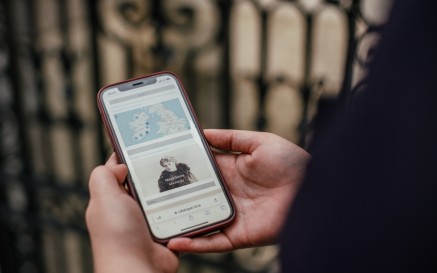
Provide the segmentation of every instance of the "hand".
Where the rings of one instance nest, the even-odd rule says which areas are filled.
[[[126,165],[118,164],[113,154],[105,166],[99,166],[92,172],[89,183],[90,199],[86,214],[86,220],[91,240],[95,270],[95,272],[128,272],[133,273],[137,272],[172,273],[177,271],[179,261],[175,254],[167,248],[153,241],[150,234],[143,215],[137,202],[127,193],[122,184],[126,177],[127,171]]]
[[[222,252],[247,247],[261,246],[275,243],[278,236],[284,224],[286,216],[296,194],[310,157],[307,152],[281,137],[268,133],[228,130],[205,130],[205,134],[211,146],[222,150],[231,151],[235,153],[217,153],[215,157],[225,179],[236,206],[237,215],[235,221],[222,232],[208,237],[188,238],[177,238],[170,240],[167,246],[171,249],[178,251],[199,253],[208,252]]]

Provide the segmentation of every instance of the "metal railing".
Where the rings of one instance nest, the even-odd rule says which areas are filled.
[[[306,147],[313,130],[313,120],[317,112],[322,115],[320,105],[339,100],[347,102],[364,83],[362,79],[377,40],[379,30],[386,20],[391,1],[303,1],[210,0],[206,1],[172,0],[161,1],[121,0],[86,1],[82,0],[0,0],[0,7],[0,251],[0,272],[92,272],[92,263],[88,237],[84,223],[84,213],[88,198],[87,186],[88,176],[93,167],[105,161],[111,150],[102,129],[95,101],[96,92],[103,84],[159,70],[171,70],[180,75],[204,127],[251,129],[272,131]],[[180,272],[279,272],[276,256],[277,246],[217,254],[184,256]]]

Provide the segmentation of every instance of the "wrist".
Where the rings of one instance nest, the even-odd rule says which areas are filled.
[[[151,265],[144,249],[140,247],[133,247],[124,245],[125,242],[113,242],[107,239],[105,240],[98,240],[92,241],[92,245],[94,265],[94,269],[95,273],[108,273],[117,272],[142,273],[155,272],[151,269]]]
[[[160,272],[152,268],[152,264],[147,261],[149,260],[145,257],[139,257],[138,254],[132,255],[121,253],[106,255],[105,254],[101,255],[98,254],[94,256],[94,273],[117,273],[121,272],[138,273],[160,273]]]

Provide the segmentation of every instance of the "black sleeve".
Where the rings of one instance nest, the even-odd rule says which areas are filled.
[[[168,176],[163,174],[165,173],[163,172],[160,177],[158,181],[158,184],[160,192],[163,192],[169,189],[167,187],[168,185],[165,180],[166,176],[167,178]]]
[[[312,161],[309,167],[307,176],[293,206],[283,232],[281,244],[282,272],[437,272],[437,82],[437,0],[396,0],[389,22],[385,28],[369,74],[368,87],[357,100],[354,111],[340,114],[330,126],[330,132],[314,144]]]

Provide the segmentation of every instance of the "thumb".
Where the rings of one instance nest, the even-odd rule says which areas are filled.
[[[116,165],[114,166],[99,166],[94,169],[91,174],[89,182],[89,190],[91,198],[96,198],[100,196],[112,196],[117,195],[123,192],[122,188],[120,186],[123,182],[125,178],[127,173],[127,169],[125,165]]]
[[[215,148],[227,151],[237,152],[251,154],[257,147],[261,145],[260,140],[260,133],[258,132],[238,130],[228,130],[212,129],[208,129],[203,131],[209,143],[209,144]]]
[[[108,165],[109,170],[113,173],[116,178],[117,182],[120,184],[124,183],[125,180],[127,175],[128,169],[127,171],[127,166],[123,164],[117,164],[119,165],[109,166]]]

